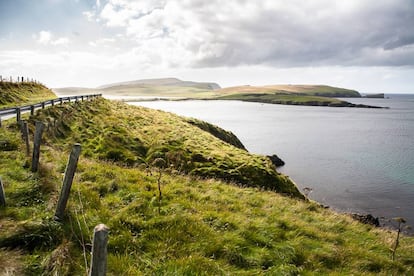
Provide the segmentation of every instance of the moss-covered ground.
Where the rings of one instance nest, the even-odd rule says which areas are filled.
[[[277,180],[267,185],[253,176],[262,174],[264,179],[284,177],[269,171],[275,171],[264,157],[250,155],[244,150],[224,142],[185,119],[172,114],[143,108],[137,108],[103,100],[96,100],[92,103],[73,103],[43,110],[29,120],[32,133],[34,120],[42,120],[49,125],[43,136],[40,169],[36,174],[31,172],[16,122],[6,122],[0,130],[0,174],[5,188],[7,207],[0,209],[0,274],[33,275],[83,275],[90,265],[91,237],[94,226],[103,222],[110,227],[108,250],[108,275],[412,275],[414,271],[414,238],[403,236],[400,241],[395,260],[390,260],[396,233],[362,224],[345,215],[321,208],[318,204],[277,193]],[[54,221],[53,216],[69,152],[74,142],[81,142],[83,149],[64,220],[60,223]],[[164,160],[162,168],[156,167],[160,158]],[[162,196],[159,199],[158,184],[161,184]],[[244,162],[248,172],[242,174]]]

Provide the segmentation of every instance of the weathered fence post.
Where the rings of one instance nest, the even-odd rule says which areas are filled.
[[[26,156],[30,156],[30,150],[29,137],[29,133],[28,124],[26,120],[22,121],[21,127],[22,137],[25,142],[26,148]]]
[[[16,121],[19,122],[21,121],[21,112],[20,108],[16,108]]]
[[[70,191],[77,166],[78,161],[81,150],[81,144],[75,144],[72,149],[68,162],[65,173],[63,184],[58,202],[55,214],[55,220],[59,221],[63,219],[64,213],[70,193]]]
[[[33,116],[34,115],[35,107],[36,106],[32,105],[30,107],[30,114]]]
[[[91,264],[90,273],[89,271],[89,276],[102,276],[106,275],[107,253],[107,246],[109,230],[107,226],[103,224],[98,224],[94,229],[92,249]]]
[[[6,207],[6,203],[4,189],[1,177],[0,178],[0,207]]]
[[[42,135],[44,127],[44,125],[43,123],[38,121],[35,125],[36,126],[35,130],[34,139],[33,151],[32,162],[32,166],[31,171],[33,172],[37,172],[39,163],[40,151],[40,147]]]

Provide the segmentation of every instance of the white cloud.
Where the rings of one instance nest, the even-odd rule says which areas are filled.
[[[40,31],[38,35],[36,37],[37,42],[41,44],[46,45],[50,43],[52,36],[51,32],[47,31]]]
[[[53,39],[53,34],[49,31],[41,31],[37,34],[34,34],[33,37],[36,41],[38,43],[45,46],[50,45],[57,46],[61,46],[69,44],[70,42],[69,38],[65,37],[60,37],[56,39]]]
[[[109,0],[104,7],[99,16],[108,27],[124,28],[126,34],[145,49],[154,44],[154,39],[162,45],[156,47],[162,51],[170,51],[184,53],[184,58],[181,63],[186,66],[190,64],[195,67],[224,66],[236,66],[246,64],[266,64],[278,67],[290,66],[357,65],[382,65],[389,66],[414,65],[412,46],[414,42],[411,27],[414,23],[414,3],[410,0],[381,1],[371,0],[362,1],[356,0],[338,1],[324,0],[312,1],[292,0],[287,2],[274,0],[255,1],[229,0],[224,2],[219,0],[201,1],[168,0],[164,1],[150,0],[145,1]],[[184,59],[191,56],[191,60]]]
[[[69,44],[70,40],[66,37],[60,37],[62,38],[58,38],[58,39],[51,42],[51,44],[56,46],[59,45],[65,45]]]

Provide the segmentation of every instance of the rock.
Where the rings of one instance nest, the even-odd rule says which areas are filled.
[[[279,167],[285,165],[285,162],[276,155],[274,154],[275,155],[267,156],[276,167]]]
[[[370,214],[365,215],[357,214],[351,214],[352,218],[361,222],[365,224],[374,225],[372,226],[378,227],[380,226],[379,219],[378,217],[375,217]]]

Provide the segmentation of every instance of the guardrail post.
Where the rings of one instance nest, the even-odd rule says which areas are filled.
[[[0,129],[2,126],[2,120],[0,115]]]
[[[6,202],[4,189],[1,177],[0,178],[0,207],[6,207]]]
[[[34,115],[35,107],[36,106],[32,105],[30,107],[30,114],[33,116]]]
[[[63,184],[58,202],[55,214],[55,220],[59,221],[63,220],[64,213],[70,193],[71,188],[73,180],[77,166],[78,161],[81,150],[81,144],[75,144],[72,149],[68,162],[65,173]]]
[[[42,102],[41,105],[42,109],[46,108],[45,107],[45,102]]]
[[[106,275],[107,257],[107,246],[109,230],[107,226],[103,224],[98,224],[94,229],[92,249],[91,266],[90,273],[89,271],[89,276],[101,276]]]
[[[42,133],[43,133],[44,125],[42,122],[37,121],[35,125],[36,125],[34,139],[33,151],[32,162],[32,166],[31,171],[33,172],[37,172],[39,163],[40,152],[40,148]]]
[[[63,98],[59,98],[60,104],[61,106],[63,103]]]
[[[81,100],[83,103],[84,99],[84,96],[81,96]]]
[[[20,108],[16,108],[16,121],[19,122],[21,121],[21,112]]]
[[[51,105],[54,106],[55,102],[53,98],[51,101]]]
[[[26,120],[22,121],[21,127],[22,137],[25,142],[26,150],[26,156],[30,156],[30,150],[29,137],[29,133],[28,124]]]

